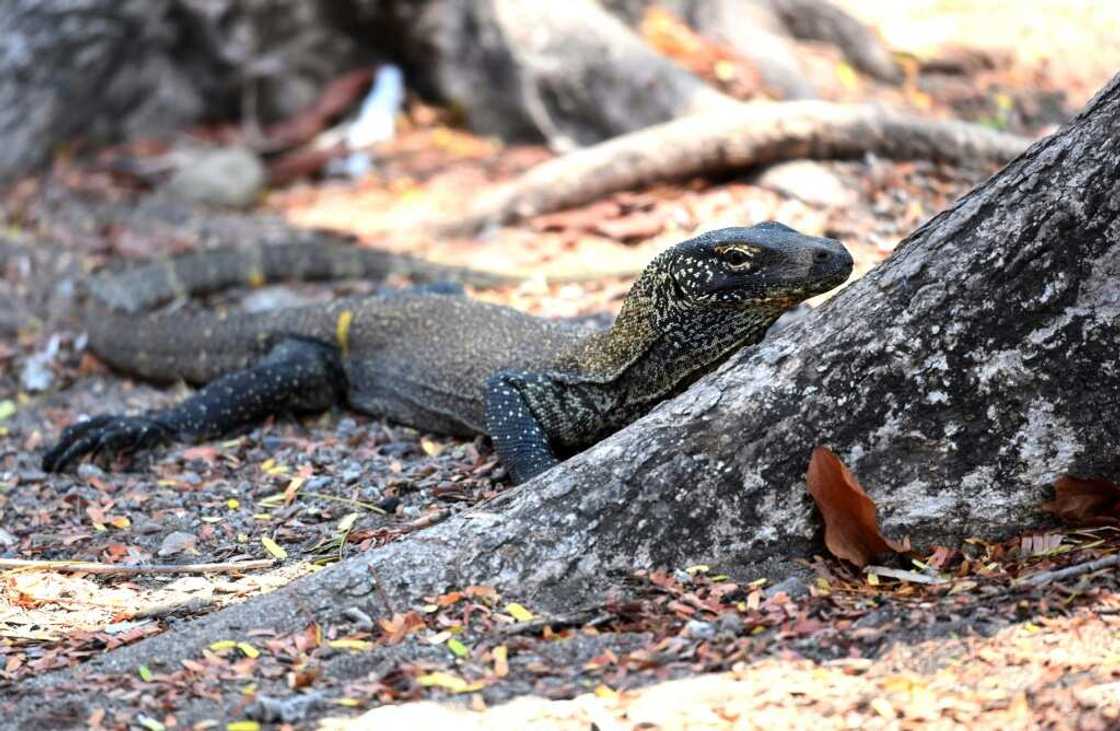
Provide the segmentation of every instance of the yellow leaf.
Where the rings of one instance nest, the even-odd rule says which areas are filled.
[[[361,704],[359,700],[351,698],[337,698],[331,700],[332,703],[343,707],[349,707],[351,708],[360,706]]]
[[[238,642],[236,646],[246,657],[255,658],[259,657],[260,651],[250,644],[246,642]]]
[[[286,559],[288,555],[285,549],[268,536],[262,536],[261,541],[267,551],[275,558],[279,560]]]
[[[153,675],[150,669],[147,665],[142,664],[137,668],[137,672],[140,678],[145,682],[151,682]]]
[[[338,528],[338,533],[347,533],[352,529],[355,522],[362,514],[357,512],[353,512],[349,513],[340,520]]]
[[[0,401],[0,421],[6,420],[16,413],[17,409],[16,405],[11,399]]]
[[[295,496],[306,480],[304,477],[297,476],[292,478],[285,490],[283,496],[285,503],[291,503]]]
[[[119,529],[126,529],[131,526],[130,518],[123,516],[119,516],[110,519],[110,524]]]
[[[211,643],[208,647],[211,651],[219,652],[237,647],[237,642],[230,640],[222,640]]]
[[[445,449],[446,445],[435,441],[427,437],[422,437],[420,443],[423,450],[428,457],[435,457],[442,453]]]
[[[368,641],[353,639],[341,639],[328,642],[328,646],[334,649],[344,649],[356,651],[367,651],[373,648],[373,643]]]
[[[496,676],[500,678],[507,676],[509,672],[508,657],[508,648],[504,645],[499,645],[492,650],[494,661],[494,671]]]
[[[226,731],[259,731],[261,727],[257,721],[249,720],[240,720],[232,722],[226,724]]]
[[[417,677],[417,682],[424,687],[440,687],[455,693],[469,692],[483,687],[482,683],[469,683],[461,678],[452,674],[443,672],[435,672],[423,675]]]
[[[240,503],[238,499],[234,498],[229,498],[226,502],[227,507],[231,510],[235,510],[240,507]]]
[[[686,573],[691,574],[689,575],[703,574],[707,573],[712,568],[708,565],[701,564],[690,566],[685,568]]]
[[[348,353],[348,348],[349,342],[348,338],[350,329],[353,319],[353,312],[350,310],[343,310],[338,317],[336,325],[336,342],[344,358]]]
[[[534,617],[533,613],[520,604],[518,603],[512,602],[505,605],[505,611],[515,619],[522,622],[531,621]]]
[[[884,698],[880,697],[875,697],[869,703],[872,709],[882,717],[893,720],[897,717],[895,710],[890,702]]]
[[[878,575],[870,571],[867,575],[867,583],[872,586],[877,586],[880,584]]]
[[[858,75],[851,65],[841,62],[836,66],[836,75],[837,79],[841,85],[850,90],[858,88],[859,84],[859,80]]]
[[[612,700],[617,699],[618,695],[617,691],[614,690],[604,684],[599,684],[594,690],[594,694],[598,697],[607,700]]]
[[[446,643],[449,650],[456,656],[461,658],[469,655],[470,651],[468,647],[458,639],[450,638]]]
[[[713,74],[719,81],[726,82],[732,81],[736,76],[736,65],[726,60],[718,60],[713,67]]]

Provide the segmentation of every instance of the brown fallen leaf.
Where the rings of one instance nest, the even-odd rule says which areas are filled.
[[[1058,478],[1055,483],[1055,499],[1051,502],[1043,504],[1042,509],[1057,516],[1063,523],[1082,526],[1120,525],[1120,485],[1102,479],[1073,477],[1067,474]]]
[[[890,552],[901,553],[908,547],[882,536],[877,522],[875,505],[849,470],[828,448],[819,446],[813,450],[807,474],[808,489],[822,515],[825,526],[825,543],[831,553],[860,567],[867,565],[875,555]]]

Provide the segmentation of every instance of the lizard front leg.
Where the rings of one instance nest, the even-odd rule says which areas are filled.
[[[336,349],[316,341],[299,338],[287,338],[279,342],[257,365],[218,378],[175,406],[135,416],[102,415],[73,425],[64,430],[58,443],[43,456],[43,469],[48,472],[61,471],[86,455],[112,455],[145,449],[175,441],[201,441],[239,430],[280,412],[322,410],[337,402],[346,391],[346,378]]]
[[[557,452],[565,456],[593,444],[604,423],[604,416],[612,407],[610,396],[594,384],[572,382],[545,373],[503,371],[489,378],[486,383],[485,426],[495,445],[496,452],[516,483],[527,481],[560,462]]]
[[[550,468],[559,462],[552,449],[547,435],[531,405],[535,399],[533,392],[551,386],[550,380],[540,374],[521,372],[503,372],[490,377],[486,383],[485,425],[501,461],[516,484],[526,481]]]

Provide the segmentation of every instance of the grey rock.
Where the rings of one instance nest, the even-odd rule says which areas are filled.
[[[859,197],[824,165],[810,160],[795,160],[773,165],[761,172],[755,179],[755,184],[782,194],[790,196],[812,205],[831,207],[840,207],[853,205]]]
[[[715,639],[717,632],[716,626],[711,623],[698,620],[690,620],[686,623],[685,630],[688,636],[695,639],[706,640],[710,640]]]
[[[784,593],[792,599],[797,599],[809,595],[809,588],[802,579],[796,576],[792,576],[766,589],[764,593],[768,598],[780,593]]]
[[[248,312],[260,312],[288,307],[292,307],[307,304],[308,300],[286,286],[272,286],[255,290],[245,296],[242,300],[242,308]]]
[[[258,156],[248,148],[236,146],[203,152],[190,156],[165,185],[164,192],[173,197],[205,204],[234,207],[248,207],[255,202],[263,189],[266,181],[266,170]]]
[[[177,531],[168,534],[163,540],[157,553],[162,557],[174,555],[194,548],[198,539],[193,534]]]

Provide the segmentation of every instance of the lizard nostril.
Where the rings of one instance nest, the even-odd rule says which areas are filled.
[[[817,250],[814,255],[814,260],[818,262],[824,262],[831,258],[830,252],[823,250]]]

